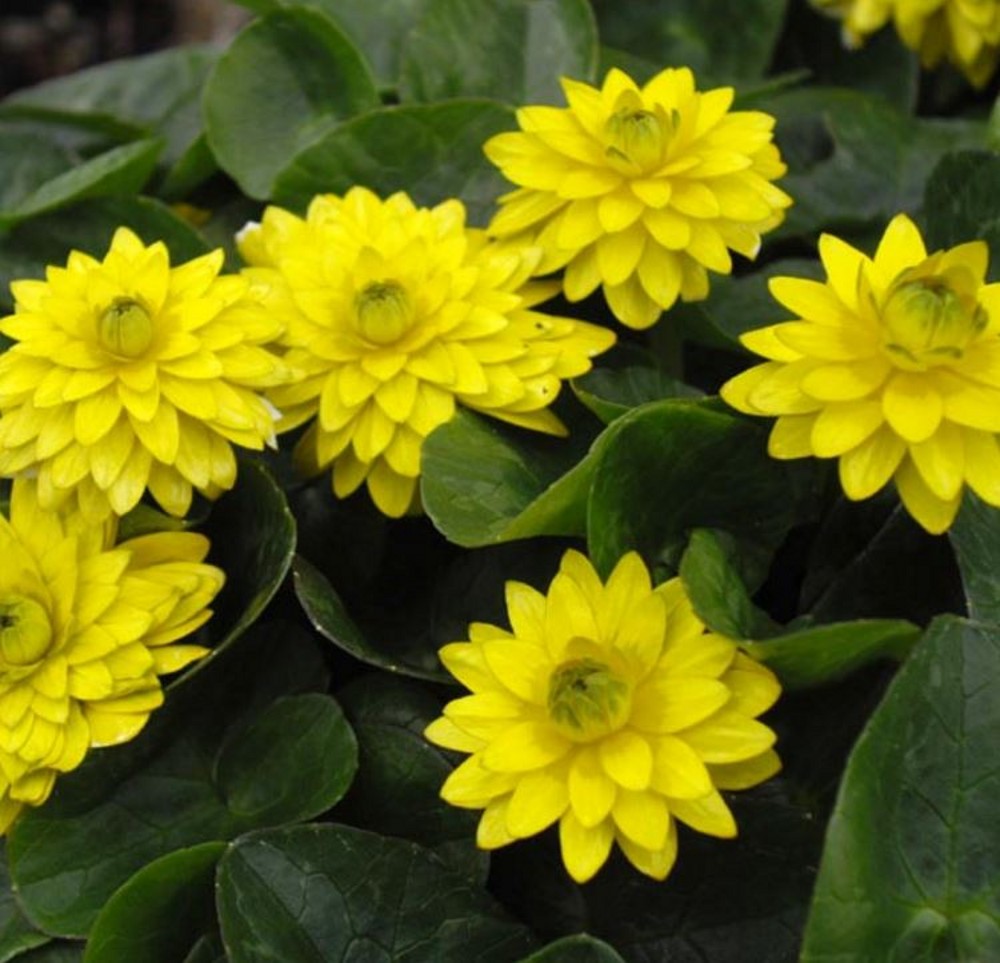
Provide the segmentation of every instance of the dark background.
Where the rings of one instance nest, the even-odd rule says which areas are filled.
[[[249,17],[249,12],[224,0],[0,0],[0,98],[16,89],[106,60],[147,52],[180,43],[201,42],[225,43]]]

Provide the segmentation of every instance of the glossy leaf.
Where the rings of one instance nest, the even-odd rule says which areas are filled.
[[[48,943],[50,939],[48,935],[38,930],[24,914],[12,889],[4,846],[0,841],[0,963],[5,963],[27,950]]]
[[[380,959],[432,959],[446,963],[473,960],[497,963],[519,958],[532,948],[534,941],[527,928],[507,918],[489,896],[446,868],[432,853],[412,843],[343,826],[329,824],[284,828],[250,834],[232,844],[220,863],[218,904],[223,935],[230,959],[235,963],[282,959],[306,963],[345,958],[347,954],[377,953]]]
[[[246,26],[219,60],[207,81],[204,98],[207,138],[220,164],[252,198],[268,198],[276,176],[285,166],[288,159],[345,118],[377,106],[378,100],[373,80],[359,52],[329,18],[313,10],[293,9],[274,12]]]
[[[207,842],[196,846],[178,850],[151,862],[122,885],[107,901],[93,925],[84,958],[87,963],[178,963],[206,930],[215,926],[214,886],[216,864],[226,847],[225,842]]]
[[[968,492],[955,522],[948,533],[959,564],[968,612],[971,618],[1000,625],[1000,512],[977,497],[972,492]]]
[[[402,61],[400,93],[403,100],[432,101],[451,97],[480,96],[491,97],[515,104],[564,103],[558,79],[563,76],[582,81],[593,80],[597,57],[597,30],[589,4],[583,0],[428,0],[410,35]]]
[[[623,958],[607,943],[586,934],[577,934],[554,941],[542,949],[525,958],[521,963],[624,963]]]
[[[12,126],[0,126],[0,212],[15,209],[44,183],[58,176],[72,166],[73,158],[70,152],[52,139],[34,131],[24,131]]]
[[[424,507],[435,526],[453,542],[463,546],[479,546],[533,535],[580,534],[584,531],[586,499],[595,459],[585,452],[586,434],[574,431],[565,442],[506,426],[460,410],[451,421],[432,432],[422,448],[421,490]]]
[[[224,744],[253,719],[267,719],[271,712],[285,712],[275,698],[325,685],[324,671],[315,643],[284,624],[259,624],[197,679],[175,693],[165,707],[155,712],[145,730],[128,745],[92,753],[79,769],[62,777],[46,807],[26,812],[13,827],[8,844],[12,876],[29,916],[48,932],[72,936],[85,936],[111,893],[150,861],[175,850],[208,841],[231,838],[257,825],[313,817],[335,803],[335,798],[318,799],[318,787],[331,784],[326,770],[313,765],[286,770],[281,779],[262,785],[257,811],[268,818],[259,819],[229,809],[214,772]],[[285,753],[291,758],[315,744],[313,736],[285,730],[267,749],[270,759]],[[329,766],[340,765],[338,726],[329,729]]]
[[[453,196],[463,201],[468,207],[470,224],[485,224],[497,197],[509,186],[482,153],[482,143],[491,135],[514,126],[512,111],[501,104],[485,100],[456,100],[434,104],[393,106],[371,111],[335,128],[286,159],[274,184],[274,196],[280,204],[303,210],[314,195],[326,192],[343,193],[356,184],[363,184],[383,196],[405,190],[419,205],[434,206]]]
[[[802,956],[807,963],[853,959],[981,961],[1000,956],[1000,904],[996,886],[1000,856],[995,843],[995,801],[1000,790],[996,748],[1000,733],[1000,706],[995,693],[1000,681],[1000,637],[996,629],[948,616],[936,621],[899,673],[851,754],[829,828]]]
[[[699,389],[671,377],[659,369],[647,366],[631,366],[617,369],[597,368],[572,382],[573,391],[579,399],[605,423],[609,423],[641,404],[672,397],[698,398],[704,395]]]

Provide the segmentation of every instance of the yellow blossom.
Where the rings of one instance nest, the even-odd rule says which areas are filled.
[[[709,288],[707,271],[728,274],[732,271],[731,250],[753,259],[759,250],[762,234],[779,224],[792,200],[771,182],[787,171],[772,140],[774,119],[763,112],[730,110],[734,94],[730,87],[698,92],[690,69],[665,69],[641,88],[619,69],[609,71],[601,89],[564,78],[562,83],[569,107],[529,106],[517,111],[520,131],[497,134],[485,144],[486,155],[518,189],[504,196],[489,229],[499,239],[539,245],[546,252],[536,271],[542,275],[565,267],[564,290],[569,301],[581,301],[600,286],[615,316],[631,328],[649,328],[679,297],[687,301],[706,298]]]
[[[569,550],[546,595],[518,582],[507,582],[506,599],[512,630],[473,622],[468,640],[447,645],[439,653],[446,667],[473,694],[451,701],[424,734],[438,746],[472,754],[444,782],[442,798],[457,806],[482,810],[476,842],[489,850],[535,834],[558,822],[563,861],[578,883],[590,879],[604,863],[615,841],[638,870],[656,879],[665,878],[676,861],[676,820],[710,836],[733,837],[737,826],[718,789],[743,789],[767,779],[780,768],[771,729],[755,719],[775,702],[781,690],[772,672],[740,652],[732,641],[704,630],[678,578],[654,588],[638,554],[626,554],[603,585],[585,556]]]
[[[771,293],[796,319],[748,332],[740,338],[749,349],[770,360],[728,381],[720,394],[733,407],[750,414],[779,416],[770,434],[769,454],[784,459],[812,456],[838,459],[840,481],[848,498],[867,499],[892,479],[908,512],[929,532],[941,533],[952,524],[966,484],[988,503],[1000,506],[1000,284],[984,284],[989,250],[980,240],[928,255],[917,227],[903,214],[890,223],[872,260],[830,234],[820,237],[820,254],[828,276],[826,283],[780,276],[770,281]]]
[[[907,47],[918,52],[923,66],[930,69],[946,58],[965,74],[974,86],[984,87],[995,71],[1000,55],[1000,4],[995,0],[812,0],[816,6],[844,20],[844,38],[850,46],[857,46],[891,19],[900,38]]]
[[[38,806],[48,798],[58,774],[78,767],[89,748],[112,745],[134,738],[163,699],[159,676],[179,670],[209,651],[199,645],[178,643],[210,617],[208,606],[223,584],[223,572],[202,562],[210,546],[204,537],[193,533],[157,533],[113,545],[114,523],[90,524],[80,516],[41,510],[33,482],[14,482],[9,519],[0,516],[0,694],[0,835],[25,805]]]
[[[564,380],[590,369],[592,357],[610,346],[615,336],[604,328],[531,310],[554,293],[552,284],[527,281],[542,255],[538,249],[500,250],[479,231],[466,227],[464,205],[452,199],[431,209],[419,208],[402,192],[383,201],[365,188],[353,188],[343,198],[327,195],[314,198],[304,219],[276,207],[267,208],[261,225],[250,225],[240,236],[240,251],[251,266],[246,272],[263,292],[274,315],[286,322],[286,360],[301,376],[297,383],[275,389],[270,396],[284,414],[281,431],[315,419],[296,447],[296,460],[303,473],[316,474],[332,466],[333,492],[344,498],[365,483],[377,507],[388,516],[400,517],[415,504],[422,442],[432,430],[452,418],[457,403],[525,428],[556,434],[565,430],[550,408]]]
[[[172,268],[163,242],[146,247],[129,229],[120,228],[102,262],[75,250],[64,267],[48,267],[46,279],[14,281],[15,313],[0,320],[0,331],[17,342],[0,357],[0,474],[37,476],[40,503],[48,509],[73,501],[88,519],[98,523],[112,513],[122,515],[134,507],[147,487],[166,512],[182,517],[190,506],[193,487],[211,499],[233,485],[237,468],[231,443],[259,450],[274,439],[274,412],[256,391],[285,377],[280,360],[261,345],[277,337],[281,327],[250,295],[246,278],[218,275],[224,259],[220,250]]]

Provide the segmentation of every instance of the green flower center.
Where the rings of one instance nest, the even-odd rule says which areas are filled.
[[[28,597],[14,594],[2,594],[0,598],[0,660],[7,666],[26,666],[39,661],[45,655],[52,640],[52,627],[47,610],[42,604]]]
[[[907,370],[922,370],[961,359],[965,351],[987,325],[987,314],[976,299],[976,284],[972,274],[960,268],[953,268],[941,275],[909,280],[906,274],[895,284],[881,312],[885,348],[894,363]]]
[[[117,298],[101,314],[98,324],[98,337],[101,344],[107,351],[119,357],[133,359],[142,355],[151,344],[154,336],[154,322],[146,308],[137,301],[129,298]]]
[[[610,159],[627,162],[646,172],[662,164],[666,147],[672,135],[672,125],[663,111],[654,112],[644,109],[628,106],[617,109],[605,122],[606,154]]]
[[[355,297],[355,327],[367,341],[380,345],[387,345],[396,341],[409,330],[415,320],[412,302],[404,287],[395,280],[370,281]]]
[[[605,735],[618,729],[627,721],[630,709],[630,687],[606,664],[591,658],[570,660],[557,667],[550,677],[547,704],[550,719],[563,734],[576,741],[586,741]]]

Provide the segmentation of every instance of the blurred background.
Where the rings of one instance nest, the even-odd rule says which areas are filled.
[[[68,73],[102,61],[151,51],[180,43],[207,42],[225,43],[251,15],[248,11],[225,0],[0,0],[0,96],[48,78]]]

